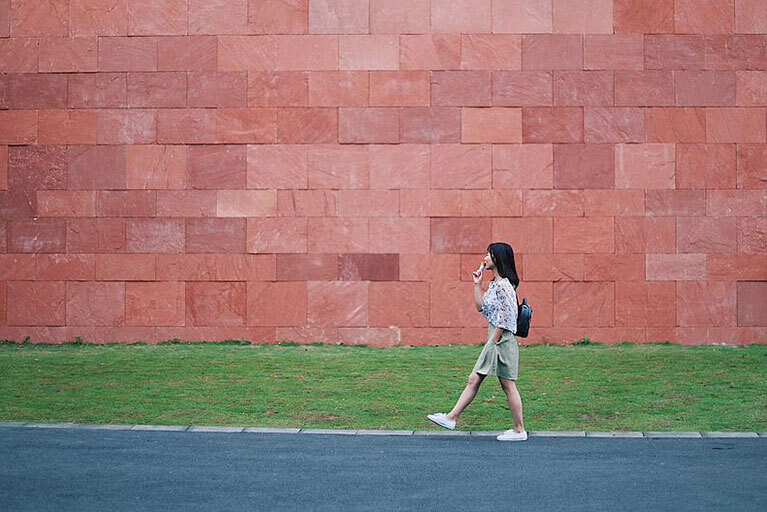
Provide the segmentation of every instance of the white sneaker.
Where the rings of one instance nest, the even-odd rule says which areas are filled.
[[[528,436],[526,431],[518,432],[511,430],[505,430],[502,434],[498,435],[496,439],[500,441],[523,441],[527,440]]]
[[[456,421],[449,419],[445,413],[437,413],[435,414],[431,414],[427,415],[427,418],[437,424],[447,429],[454,430],[456,425]]]

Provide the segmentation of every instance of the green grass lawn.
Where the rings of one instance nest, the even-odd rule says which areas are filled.
[[[316,345],[261,345],[235,342],[221,343],[107,344],[35,345],[0,342],[0,421],[17,421],[136,424],[227,425],[320,428],[438,429],[425,418],[426,413],[449,410],[458,398],[482,345],[425,346],[384,348]],[[624,430],[767,431],[767,345],[733,346],[686,346],[666,344],[586,345],[536,345],[520,347],[520,374],[517,383],[523,403],[527,430]],[[504,395],[495,377],[486,379],[477,397],[460,418],[459,429],[494,430],[510,428],[511,419]]]

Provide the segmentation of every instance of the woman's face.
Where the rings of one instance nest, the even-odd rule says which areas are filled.
[[[488,252],[485,256],[483,260],[485,264],[485,268],[488,269],[494,269],[495,267],[491,256],[489,252]]]

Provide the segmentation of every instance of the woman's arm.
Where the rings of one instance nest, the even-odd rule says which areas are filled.
[[[504,329],[496,326],[491,337],[491,339],[494,343],[498,343],[504,331]]]
[[[481,287],[481,283],[475,283],[474,289],[474,293],[475,305],[478,312],[482,312],[482,306],[483,300]]]

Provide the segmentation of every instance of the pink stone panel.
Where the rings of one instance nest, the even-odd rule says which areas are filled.
[[[491,71],[444,71],[442,72],[433,72],[431,81],[432,105],[437,106],[489,106],[491,102]]]
[[[128,25],[127,0],[70,0],[70,33],[74,36],[104,36],[127,35]]]
[[[630,142],[637,143],[645,141],[645,109],[630,107],[593,107],[584,109],[584,139],[586,143],[595,142]]]
[[[553,188],[553,144],[527,144],[499,145],[495,144],[493,148],[493,187],[517,189],[528,188]]]
[[[343,217],[386,217],[397,216],[400,210],[399,199],[399,191],[393,190],[343,190],[339,192],[339,215]]]
[[[334,281],[338,279],[339,273],[338,254],[322,253],[320,254],[277,254],[276,261],[276,277],[278,281]]]
[[[411,190],[400,190],[400,215],[412,217],[457,217],[462,215],[462,205],[461,190],[427,190],[409,189]]]
[[[553,283],[553,325],[560,327],[607,327],[615,325],[615,283],[609,282],[595,282],[585,283],[564,281]]]
[[[81,218],[68,218],[67,223],[67,233],[66,237],[67,248],[66,252],[71,254],[114,253],[125,252],[125,221],[121,219],[113,219],[101,218],[97,219]]]
[[[466,282],[448,282],[442,281],[430,283],[429,320],[431,327],[483,327],[487,327],[487,321],[475,308],[473,302],[473,284]]]
[[[614,96],[613,87],[613,72],[609,71],[555,71],[553,83],[554,106],[593,106],[612,105]]]
[[[186,218],[186,253],[244,253],[246,246],[246,223],[244,218]]]
[[[309,7],[308,0],[248,0],[248,28],[250,33],[261,34],[275,33],[280,34],[297,34],[308,33],[308,11]]]
[[[243,34],[248,33],[248,0],[188,0],[188,34]]]
[[[405,253],[400,255],[399,262],[400,267],[399,274],[400,281],[443,281],[447,279],[455,281],[459,280],[460,255],[454,254],[409,254]]]
[[[736,104],[739,106],[748,106],[755,107],[767,105],[767,71],[736,71]]]
[[[306,144],[333,143],[337,141],[339,129],[338,109],[330,108],[284,108],[279,110],[278,117],[278,139],[279,143]]]
[[[133,326],[183,326],[185,322],[185,284],[181,282],[131,282],[125,284],[125,295],[126,325]]]
[[[401,35],[400,40],[400,69],[405,70],[455,70],[460,69],[461,57],[461,39],[459,34],[430,34],[426,35]]]
[[[247,291],[245,282],[187,282],[185,291],[186,307],[186,325],[195,326],[240,326],[245,325],[246,317]]]
[[[308,185],[310,189],[361,189],[368,188],[369,178],[368,148],[363,146],[329,145],[313,145],[309,147],[308,160]]]
[[[431,251],[435,253],[451,253],[474,252],[479,248],[486,247],[490,241],[493,227],[486,218],[431,218],[430,223],[430,235]]]
[[[765,62],[767,58],[767,34],[760,35],[706,36],[705,41],[705,62],[706,68],[716,70],[763,70],[767,69]]]
[[[764,0],[735,0],[735,33],[762,34],[767,33],[767,2]]]
[[[91,281],[95,279],[95,255],[51,254],[39,254],[35,256],[36,264],[36,280],[41,281],[63,280],[72,281]]]
[[[652,189],[675,188],[675,148],[673,144],[617,144],[615,148],[615,188],[639,188]]]
[[[454,188],[469,189],[490,188],[491,182],[491,149],[489,145],[463,145],[441,144],[432,146],[431,167],[431,188]]]
[[[461,108],[413,108],[401,108],[399,113],[400,135],[400,143],[448,143],[460,141],[461,119]]]
[[[612,218],[559,217],[553,219],[553,247],[555,253],[613,253],[615,249],[614,223]]]
[[[240,145],[195,145],[188,148],[188,161],[189,183],[193,189],[232,189],[245,188],[247,173],[247,147]]]
[[[308,157],[308,151],[306,145],[283,145],[249,145],[247,149],[247,187],[258,189],[307,189]]]
[[[37,190],[37,216],[42,217],[91,217],[96,215],[96,191],[45,190]]]
[[[167,144],[189,143],[194,144],[216,143],[216,111],[212,109],[160,109],[158,113],[157,126],[157,142]]]
[[[278,141],[279,113],[276,109],[268,108],[241,108],[233,109],[223,108],[217,110],[217,142],[222,143],[273,143]]]
[[[421,144],[400,144],[398,145],[370,145],[368,149],[369,175],[370,189],[423,189],[429,187],[430,165],[430,146]]]
[[[644,37],[640,34],[585,34],[584,39],[584,69],[589,70],[639,70],[644,69]]]
[[[41,110],[39,116],[38,143],[47,145],[62,144],[93,144],[97,142],[98,124],[97,115],[95,111]]]
[[[328,71],[324,72],[309,72],[309,106],[325,106],[329,107],[342,106],[351,106],[362,107],[368,104],[369,79],[367,72],[345,71]]]
[[[125,109],[103,109],[97,111],[97,120],[98,128],[97,143],[102,144],[147,144],[157,142],[157,119],[155,111],[146,109],[129,110]]]
[[[677,165],[676,184],[679,189],[735,188],[736,182],[736,149],[735,144],[678,144],[676,150]]]
[[[767,219],[763,217],[745,217],[737,219],[737,250],[739,253],[752,254],[759,254],[767,251]]]
[[[179,253],[184,251],[185,228],[183,219],[131,219],[126,222],[126,253]]]
[[[558,33],[586,33],[595,34],[602,33],[613,34],[613,0],[553,0],[553,32]]]
[[[276,44],[276,60],[275,71],[292,71],[335,70],[339,69],[339,36],[323,35],[285,35],[283,36],[274,36]]]
[[[462,143],[507,143],[522,142],[522,111],[518,108],[463,108],[462,113]]]
[[[70,8],[68,0],[37,1],[19,0],[11,0],[11,21],[10,32],[13,37],[56,36],[67,36],[69,31],[69,14]]]
[[[133,0],[128,3],[128,35],[185,35],[187,31],[188,11],[188,0],[166,0],[162,2],[158,2],[151,0]]]
[[[212,217],[216,215],[217,199],[217,194],[215,190],[171,190],[167,191],[159,190],[157,193],[157,213],[159,216],[172,217]]]
[[[277,67],[277,42],[275,36],[265,35],[263,36],[219,36],[217,40],[217,70],[222,71],[275,71]]]
[[[493,73],[493,105],[500,106],[553,106],[553,80],[552,73],[543,71],[499,71]]]
[[[718,282],[691,281],[677,283],[677,304],[684,304],[677,311],[678,325],[682,327],[714,327],[733,326],[737,325],[737,294],[735,282]],[[716,296],[716,300],[711,299]]]
[[[176,108],[186,106],[187,90],[187,74],[182,72],[156,72],[152,73],[127,73],[127,97],[128,107],[135,108]]]
[[[74,74],[68,75],[68,107],[73,108],[121,108],[127,106],[127,73],[96,73],[94,74]]]
[[[648,71],[615,71],[615,106],[673,106],[675,101],[674,92],[675,88],[674,75],[671,71],[660,71],[652,70]]]
[[[41,41],[40,45],[39,72],[80,72],[97,71],[98,66],[97,59],[97,38],[69,37],[67,38],[46,38]]]
[[[616,165],[613,145],[609,144],[554,144],[554,188],[561,189],[596,189],[613,188],[616,183]]]
[[[737,184],[738,188],[767,188],[767,145],[761,144],[739,144],[737,152]]]
[[[429,106],[430,98],[430,76],[428,71],[370,71],[369,76],[370,87],[369,94],[369,102],[370,106],[391,107],[397,106],[408,107]]]
[[[157,71],[157,37],[101,37],[99,41],[98,61],[99,71]]]
[[[737,326],[744,326],[763,327],[767,326],[767,303],[764,299],[767,294],[767,282],[737,282]]]
[[[396,109],[386,108],[342,108],[338,108],[338,141],[342,144],[352,143],[356,144],[367,143],[399,143],[399,115]]]
[[[707,257],[707,279],[710,281],[767,281],[767,254],[709,254]]]
[[[367,252],[369,245],[369,220],[364,218],[318,217],[308,218],[308,252],[312,253],[329,252]]]
[[[0,62],[3,62],[3,70],[6,72],[14,72],[21,73],[38,71],[39,57],[39,40],[35,38],[4,38],[0,40]]]
[[[104,254],[102,255],[96,255],[96,279],[99,281],[151,281],[155,280],[156,274],[156,262],[154,254]]]
[[[318,281],[307,283],[307,326],[341,326],[346,327],[367,326],[369,322],[368,289],[370,284],[366,282],[327,282]]]
[[[646,254],[671,253],[676,252],[676,219],[666,217],[627,217],[615,217],[615,249],[617,254],[634,253]]]
[[[645,122],[647,142],[701,143],[706,141],[706,114],[704,108],[680,107],[682,108],[649,108],[645,110]]]
[[[307,218],[247,218],[246,250],[250,253],[305,253],[307,249]]]
[[[38,117],[36,111],[0,111],[0,143],[5,144],[30,144],[36,142],[38,135]]]
[[[132,190],[130,191],[99,191],[96,195],[96,215],[102,217],[152,217],[156,215],[157,202],[156,199],[156,192],[147,190]]]
[[[218,44],[216,36],[174,36],[158,38],[158,71],[186,71],[211,72],[217,70],[217,48]]]
[[[358,253],[338,254],[338,271],[339,280],[346,281],[399,281],[399,265],[400,261],[399,254],[393,253],[374,254]]]
[[[369,13],[370,33],[377,34],[424,34],[430,32],[430,0],[369,0],[370,14]]]
[[[584,258],[584,272],[586,281],[632,281],[636,282],[645,280],[645,257],[640,254],[587,254]]]
[[[565,143],[582,142],[584,137],[583,128],[583,109],[578,107],[531,107],[522,109],[522,126],[524,142],[543,143]]]
[[[751,216],[767,216],[767,190],[747,190],[713,190],[707,191],[706,215],[714,217],[740,216],[744,217]]]
[[[132,189],[181,189],[186,187],[187,147],[178,145],[130,145],[125,148],[126,176],[126,187]]]
[[[675,0],[674,7],[675,12],[674,21],[676,33],[732,33],[734,28],[735,0]]]
[[[518,35],[496,34],[463,34],[461,42],[461,69],[468,70],[520,70],[522,66],[522,38]]]
[[[7,324],[11,326],[15,325],[26,326],[61,326],[66,325],[65,311],[66,303],[65,283],[58,281],[7,281],[6,286],[7,296],[13,298],[7,302]]]
[[[516,252],[525,254],[530,253],[553,253],[553,219],[549,217],[527,217],[525,218],[500,218],[492,219],[492,237],[486,237],[487,243],[493,240],[504,240],[512,246]],[[478,242],[471,247],[483,245]]]
[[[429,252],[429,220],[421,217],[393,217],[389,218],[369,218],[369,252],[374,253],[405,252],[425,254]]]
[[[677,249],[679,253],[736,253],[736,218],[680,217],[677,221]]]
[[[337,68],[343,70],[399,70],[400,52],[400,45],[398,36],[394,35],[340,35],[338,43],[338,63]]]
[[[523,69],[528,70],[578,70],[583,69],[583,36],[579,34],[532,34],[523,36],[523,59]]]
[[[62,218],[25,218],[25,219],[8,220],[6,227],[7,243],[7,249],[9,253],[66,253],[66,220]]]
[[[307,282],[279,282],[273,283],[252,281],[247,283],[247,325],[267,326],[302,327],[307,325]]]
[[[584,213],[584,195],[582,190],[527,190],[524,195],[524,216],[541,217],[550,216],[554,217],[577,216],[583,217]],[[508,204],[508,201],[504,201],[503,204]],[[520,212],[515,216],[521,216]],[[482,195],[487,195],[484,191]]]
[[[645,195],[645,204],[646,214],[650,216],[673,216],[702,217],[706,215],[706,191],[702,190],[680,190],[646,190]]]
[[[615,0],[613,8],[614,12],[614,25],[615,33],[674,33],[674,0]]]
[[[767,109],[763,108],[708,108],[706,112],[706,143],[763,143],[767,142]]]
[[[642,282],[622,281],[616,283],[616,310],[615,314],[617,326],[656,327],[674,327],[676,323],[676,282]]]
[[[316,34],[361,33],[367,33],[369,24],[369,0],[317,0],[309,2],[309,32]]]
[[[584,278],[584,259],[583,255],[559,254],[524,254],[524,270],[521,275],[523,281],[582,281]]]
[[[502,2],[493,2],[492,8],[493,22],[493,33],[551,33],[553,28],[552,0],[509,0]]]
[[[645,39],[645,54],[644,59],[645,69],[688,70],[699,70],[704,68],[704,59],[705,53],[704,36],[700,35],[647,35]]]
[[[66,309],[67,325],[121,326],[125,324],[125,283],[115,282],[66,282]]]
[[[594,189],[592,190],[584,190],[584,216],[589,217],[635,216],[640,216],[645,214],[645,194],[644,190],[602,190]]]
[[[36,276],[36,261],[39,255],[31,254],[0,254],[0,279],[4,280],[19,279],[27,281],[33,281]]]
[[[734,106],[736,94],[736,77],[734,71],[679,71],[675,73],[676,91],[676,106],[703,106],[707,107],[718,106]]]
[[[321,217],[334,216],[338,215],[338,190],[278,190],[278,215],[286,217]]]
[[[523,211],[527,211],[528,201],[527,201],[531,191],[527,191],[526,196],[523,201],[523,193],[519,190],[493,190],[489,191],[479,190],[461,190],[461,215],[469,217],[517,217],[523,215]]]
[[[432,31],[436,33],[489,33],[491,29],[491,0],[457,0],[449,2],[431,2],[431,23]]]
[[[56,108],[62,108],[66,107],[67,87],[67,79],[65,74],[39,74],[26,73],[9,75],[8,90],[8,99],[9,107],[13,109]]]
[[[702,281],[706,276],[706,254],[646,254],[646,273],[648,281]]]
[[[427,327],[429,323],[429,284],[418,282],[375,282],[369,284],[369,325],[376,327]]]

